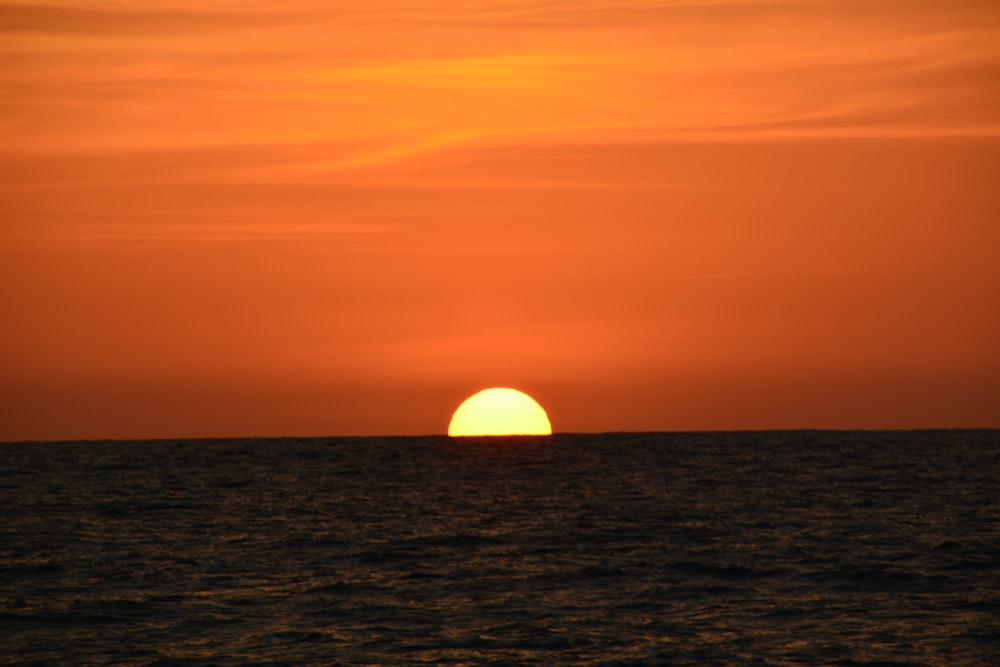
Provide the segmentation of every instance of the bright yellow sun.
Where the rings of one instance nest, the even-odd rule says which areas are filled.
[[[552,433],[551,425],[545,411],[536,401],[526,394],[517,390],[508,388],[489,388],[475,394],[464,401],[453,414],[448,430],[448,436],[548,435]]]

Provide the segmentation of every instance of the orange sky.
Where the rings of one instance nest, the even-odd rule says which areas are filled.
[[[556,431],[796,428],[1000,427],[1000,8],[996,0],[587,0],[370,1],[363,3],[159,0],[68,0],[57,2],[0,2],[0,440],[31,439],[444,433],[453,408],[483,386],[514,386],[545,405]]]

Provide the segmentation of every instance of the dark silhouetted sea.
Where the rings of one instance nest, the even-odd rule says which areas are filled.
[[[1000,431],[802,432],[565,434],[544,438],[450,439],[435,437],[217,440],[0,444],[0,663],[31,665],[999,665],[1000,653]]]

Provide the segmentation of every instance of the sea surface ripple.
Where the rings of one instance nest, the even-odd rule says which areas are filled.
[[[1000,661],[1000,431],[791,432],[564,434],[541,438],[454,439],[435,437],[214,440],[0,444],[0,663],[35,665],[994,665]]]

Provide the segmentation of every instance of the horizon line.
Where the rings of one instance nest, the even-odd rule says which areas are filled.
[[[962,426],[956,427],[850,428],[818,427],[722,429],[627,430],[593,431],[555,431],[549,435],[507,435],[451,436],[446,433],[407,434],[329,435],[234,436],[201,436],[116,438],[64,438],[48,440],[39,439],[17,440],[0,440],[0,445],[42,444],[127,443],[157,443],[177,441],[295,440],[382,439],[422,439],[439,438],[449,440],[516,439],[540,439],[564,436],[638,435],[649,434],[670,434],[674,435],[697,434],[779,433],[885,433],[979,431],[1000,431],[1000,426]]]

